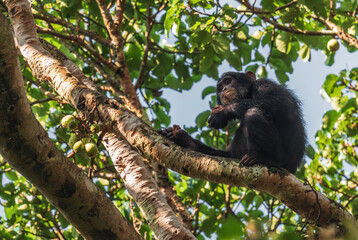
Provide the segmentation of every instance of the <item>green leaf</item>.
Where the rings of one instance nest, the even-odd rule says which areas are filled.
[[[349,78],[352,80],[358,80],[358,68],[354,68],[350,70],[349,74]]]
[[[266,11],[270,11],[273,12],[276,8],[275,4],[274,6],[274,1],[270,0],[262,0],[261,3],[262,8]]]
[[[188,65],[187,67],[183,61],[179,61],[177,62],[176,62],[174,67],[175,71],[178,76],[180,80],[190,78],[189,67]]]
[[[332,66],[334,62],[334,60],[335,52],[327,52],[326,59],[325,57],[325,61],[324,63],[328,66]]]
[[[198,46],[202,47],[212,43],[212,35],[207,30],[203,30],[198,32],[196,38],[195,38],[191,40],[196,42],[195,43],[191,42],[196,45],[194,46]]]
[[[223,57],[224,58],[228,58],[228,57],[230,53],[230,40],[225,37],[221,35],[215,35],[213,38],[213,40],[212,45],[214,50],[218,55]]]
[[[355,109],[354,110],[358,108],[357,104],[357,100],[356,98],[352,98],[348,100],[340,110],[340,114],[341,112],[342,114],[347,111],[351,109]]]
[[[161,105],[162,106],[163,106],[166,112],[169,113],[170,108],[170,104],[166,99],[162,98],[158,98],[160,97],[156,98],[157,100]]]
[[[182,87],[180,87],[181,85],[177,78],[170,74],[171,75],[166,76],[165,79],[164,86],[178,91]]]
[[[240,54],[240,55],[243,59],[243,64],[245,65],[251,62],[251,55],[252,47],[248,44],[244,42],[240,42],[236,45],[238,45],[238,50]]]
[[[333,74],[330,74],[326,76],[326,79],[323,85],[322,86],[322,87],[328,94],[332,92],[332,90],[339,78],[338,76]]]
[[[203,112],[198,115],[195,121],[197,126],[200,128],[203,128],[206,124],[207,121],[209,117],[211,112],[208,110]]]
[[[281,84],[283,84],[289,80],[289,79],[286,73],[282,71],[276,70],[278,71],[275,71],[276,76],[278,80]]]
[[[295,8],[287,8],[287,12],[285,12],[283,16],[281,18],[282,22],[285,23],[291,23],[295,21],[296,19],[300,14],[299,8],[293,7]]]
[[[70,225],[70,224],[64,216],[60,213],[58,216],[58,218],[57,218],[62,228],[65,228]]]
[[[18,178],[17,174],[13,171],[7,171],[9,172],[5,172],[6,177],[10,180],[13,181],[19,180],[18,179]]]
[[[234,215],[229,214],[227,218],[222,223],[220,228],[218,228],[217,233],[218,239],[226,240],[233,239],[237,239],[243,235],[244,231],[244,224],[233,216]]]
[[[159,128],[160,125],[163,124],[166,126],[168,126],[170,122],[170,117],[166,111],[164,111],[165,108],[160,104],[158,103],[154,103],[152,107],[157,116],[157,119],[154,120],[155,126],[157,128]]]
[[[139,69],[141,61],[141,53],[143,50],[139,45],[135,44],[129,44],[126,52],[125,53],[127,64],[130,69]]]
[[[216,93],[216,88],[212,86],[208,86],[210,87],[207,87],[203,90],[202,95],[202,99],[203,99],[208,95],[214,93]]]
[[[330,110],[325,113],[322,120],[322,128],[329,131],[332,130],[336,121],[340,115],[337,111],[333,110]]]
[[[298,4],[303,5],[304,5],[309,9],[318,14],[324,18],[328,17],[327,16],[326,5],[325,3],[324,5],[322,0],[298,0]]]
[[[291,47],[291,43],[292,35],[290,33],[286,32],[280,32],[280,33],[277,37],[275,42],[278,50],[279,51],[286,54],[290,51]]]
[[[294,240],[298,240],[302,239],[298,233],[292,232],[284,232],[280,233],[278,237],[274,239],[277,240],[288,240],[286,239]]]
[[[199,67],[199,71],[202,72],[206,72],[212,66],[215,54],[213,48],[211,47],[207,47],[201,55],[201,58]]]
[[[70,3],[67,8],[65,7],[62,8],[62,14],[67,18],[73,18],[77,17],[77,14],[75,14],[81,6],[82,5],[81,2],[83,1],[79,0],[71,0]]]
[[[174,22],[176,21],[176,17],[173,15],[176,14],[177,10],[178,9],[174,6],[173,6],[167,11],[166,16],[164,23],[164,27],[167,33],[167,37],[169,37],[169,33],[172,27]]]
[[[167,53],[163,53],[159,55],[156,60],[156,65],[153,70],[152,72],[155,76],[160,77],[164,77],[168,75],[172,70],[173,66],[173,60],[174,62],[172,55],[171,55]]]
[[[309,144],[306,148],[306,152],[305,150],[307,156],[311,159],[314,159],[315,155],[315,151],[314,148],[310,145]]]
[[[264,63],[265,61],[265,59],[263,55],[257,50],[256,52],[255,50],[255,61],[259,61]]]
[[[290,72],[290,70],[283,58],[277,57],[273,57],[273,55],[270,59],[270,64],[275,70],[283,72]]]
[[[299,56],[300,56],[303,62],[306,62],[311,60],[311,50],[306,44],[302,44],[304,45],[301,45],[299,52]]]
[[[261,42],[262,40],[262,46],[269,45],[271,44],[272,38],[272,29],[271,31],[265,32],[263,36]]]
[[[333,97],[340,98],[342,95],[342,90],[346,87],[343,85],[337,85],[337,84],[338,81],[342,81],[342,78],[337,76],[333,74],[329,74],[326,78],[326,79],[322,87],[322,88],[329,98],[335,98]]]
[[[246,39],[247,41],[247,36],[245,32],[243,31],[239,31],[237,34],[237,39],[245,41]]]
[[[3,210],[5,211],[5,215],[8,220],[11,219],[14,214],[16,214],[17,210],[16,207],[7,207]]]
[[[257,70],[257,68],[260,66],[257,64],[252,64],[254,65],[250,65],[246,67],[245,72],[246,72],[250,71],[255,73]]]
[[[240,51],[238,50],[233,50],[235,51],[231,52],[227,59],[228,63],[232,66],[237,70],[240,71],[242,68],[242,64],[240,55]]]
[[[267,71],[265,67],[263,66],[261,66],[257,71],[257,77],[260,78],[267,78]]]
[[[263,34],[263,32],[259,30],[256,30],[251,36],[252,38],[256,40],[260,40]]]

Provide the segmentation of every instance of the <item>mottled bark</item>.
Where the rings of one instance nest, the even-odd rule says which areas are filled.
[[[136,91],[132,82],[128,68],[126,64],[123,46],[124,45],[121,33],[121,28],[123,17],[124,1],[117,1],[115,20],[113,20],[107,8],[106,1],[102,0],[97,0],[98,5],[100,9],[104,22],[106,28],[112,41],[113,45],[112,50],[115,57],[115,64],[118,68],[116,73],[119,77],[120,83],[122,88],[125,95],[125,103],[130,110],[136,113],[138,117],[142,117],[143,111],[138,97]]]
[[[158,239],[195,239],[191,232],[182,225],[170,207],[166,202],[166,200],[155,181],[152,177],[146,165],[143,163],[142,158],[136,151],[132,149],[126,140],[118,140],[118,137],[114,134],[107,133],[104,138],[104,145],[109,152],[116,169],[120,174],[130,195],[132,196],[144,214],[148,223]]]
[[[46,43],[46,47],[57,59],[53,58],[42,46],[37,37],[33,21],[28,2],[24,1],[17,1],[7,2],[11,18],[13,23],[20,50],[38,79],[49,82],[54,89],[65,99],[66,99],[89,119],[93,121],[103,119],[97,107],[102,110],[101,103],[113,104],[117,105],[118,103],[99,94],[91,82],[72,64],[63,56]],[[166,202],[156,183],[151,177],[150,172],[146,171],[133,172],[127,171],[121,171],[122,179],[133,179],[134,175],[136,179],[135,186],[131,182],[127,182],[127,188],[141,207],[145,215],[149,217],[148,221],[154,233],[161,239],[169,239],[173,237],[177,239],[194,239],[194,236],[182,225]],[[141,170],[145,167],[143,163],[142,158],[139,154],[133,151],[129,152],[130,146],[126,146],[124,141],[120,141],[112,135],[111,142],[115,147],[108,148],[109,153],[118,159],[124,159],[118,157],[116,152],[120,152],[129,158],[122,161],[128,163],[130,168]],[[148,206],[147,202],[138,196],[148,194],[144,189],[157,193],[153,195],[156,201]],[[143,188],[132,188],[137,185],[141,185]],[[133,161],[133,156],[135,156],[135,161]],[[101,123],[105,124],[105,121]]]
[[[251,167],[243,167],[238,162],[220,157],[214,157],[191,151],[181,148],[170,141],[161,137],[139,119],[127,110],[110,108],[108,111],[111,121],[116,123],[118,130],[127,140],[133,147],[139,149],[145,157],[152,159],[159,162],[164,166],[185,175],[206,180],[232,185],[248,187],[263,191],[270,194],[280,200],[286,205],[303,217],[307,218],[309,222],[318,224],[321,226],[327,226],[333,223],[343,226],[343,221],[349,221],[356,225],[355,219],[341,206],[321,193],[311,188],[311,186],[305,184],[293,175],[286,171],[281,171],[271,172],[265,167],[258,165]]]
[[[33,114],[27,99],[19,63],[12,35],[5,16],[1,13],[0,18],[0,94],[1,101],[0,108],[0,152],[4,159],[39,189],[51,203],[55,205],[61,212],[86,239],[141,239],[141,237],[104,194],[90,179],[85,176],[81,170],[64,156],[57,148]]]

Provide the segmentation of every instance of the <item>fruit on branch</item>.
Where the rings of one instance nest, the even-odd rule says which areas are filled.
[[[77,121],[75,117],[71,115],[67,115],[62,119],[61,124],[64,128],[68,128],[72,130],[76,129],[78,125]]]
[[[90,128],[90,131],[93,133],[98,133],[101,129],[101,127],[97,124],[92,124]]]
[[[73,151],[77,153],[83,151],[84,149],[84,144],[81,142],[83,141],[80,141],[76,142],[73,146]]]
[[[96,156],[96,155],[98,151],[96,144],[92,143],[88,143],[86,144],[85,145],[85,150],[88,156],[89,157],[91,158]]]
[[[327,47],[330,52],[336,52],[339,48],[340,47],[339,42],[335,39],[330,39],[327,44]]]
[[[74,145],[74,144],[79,141],[81,140],[80,136],[76,135],[77,134],[72,133],[69,139],[68,144],[72,149]]]

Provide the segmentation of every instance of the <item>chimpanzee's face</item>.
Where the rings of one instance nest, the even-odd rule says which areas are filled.
[[[218,83],[216,88],[218,103],[220,105],[226,105],[234,103],[241,99],[249,98],[251,90],[252,81],[249,77],[242,73],[229,72],[222,75]]]

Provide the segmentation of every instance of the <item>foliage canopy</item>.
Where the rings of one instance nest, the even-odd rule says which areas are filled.
[[[190,90],[195,83],[206,77],[218,79],[218,68],[223,64],[228,64],[238,71],[253,71],[260,77],[266,77],[268,69],[273,69],[279,82],[285,83],[293,71],[292,63],[296,61],[310,61],[311,51],[320,50],[326,55],[325,64],[333,66],[335,54],[327,48],[328,41],[334,37],[350,52],[357,51],[358,20],[356,0],[329,1],[325,0],[285,0],[239,1],[170,0],[112,1],[46,0],[32,2],[32,8],[40,37],[54,45],[82,70],[106,96],[122,99],[126,94],[118,80],[118,72],[124,63],[128,69],[136,90],[155,130],[170,124],[170,103],[162,97],[162,88],[169,88],[178,91]],[[269,239],[300,239],[304,236],[313,237],[316,227],[308,223],[270,195],[250,189],[209,182],[190,178],[169,170],[167,177],[193,218],[191,224],[194,235],[199,239],[215,238],[222,239]],[[358,219],[358,162],[357,158],[358,108],[357,93],[358,67],[328,75],[322,88],[323,96],[334,108],[323,115],[322,127],[316,134],[317,151],[310,146],[307,150],[308,161],[298,171],[297,176],[342,205]],[[0,216],[0,239],[53,239],[82,239],[75,229],[63,216],[37,189],[6,162],[0,159],[0,203],[4,208],[4,216]],[[26,62],[21,60],[27,95],[34,114],[64,154],[72,154],[71,137],[80,135],[85,143],[98,141],[99,135],[91,131],[88,122],[80,120],[71,106],[57,95],[53,88],[34,77]],[[148,239],[153,239],[153,234],[140,210],[128,194],[120,178],[111,165],[113,164],[104,146],[100,145],[94,161],[80,151],[75,155],[76,164],[86,172],[92,171],[93,181],[115,204],[126,218]],[[206,110],[197,116],[195,126],[187,130],[205,143],[222,149],[227,146],[235,124],[222,131],[214,131],[208,128],[206,122],[211,111]],[[109,14],[114,17],[118,11],[118,3],[125,2],[120,31],[121,42],[117,45],[106,27],[107,23],[100,10],[100,1],[104,4]],[[74,131],[60,125],[62,117],[73,114],[79,120],[78,127]],[[215,87],[209,86],[202,91],[202,98],[209,98],[210,107],[216,106]],[[124,56],[118,56],[118,46],[124,50]],[[1,2],[1,10],[7,12],[6,4]]]

